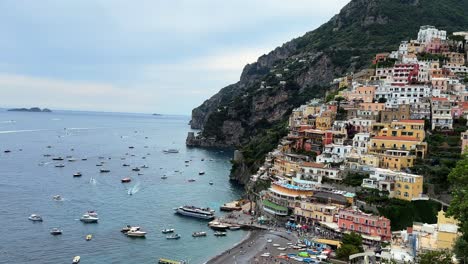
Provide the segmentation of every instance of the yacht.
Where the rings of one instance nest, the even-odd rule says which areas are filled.
[[[182,237],[178,234],[174,234],[172,235],[166,236],[166,239],[179,239]]]
[[[217,236],[226,236],[227,233],[225,232],[215,232],[214,235]]]
[[[50,234],[53,235],[60,235],[62,234],[62,230],[58,228],[53,228],[50,230]]]
[[[92,216],[88,214],[84,214],[80,219],[80,221],[84,222],[85,223],[97,223],[99,219],[98,217]]]
[[[194,232],[192,235],[192,237],[204,237],[208,234],[205,232],[199,231],[201,232]]]
[[[172,233],[176,230],[172,228],[170,229],[164,229],[161,231],[163,234]]]
[[[126,235],[130,237],[145,237],[147,233],[148,232],[141,231],[140,228],[133,228],[133,226],[128,232],[127,230]]]
[[[179,150],[175,149],[166,149],[168,150],[164,150],[162,151],[167,154],[174,153],[172,154],[176,153],[179,153]]]
[[[29,220],[34,221],[38,221],[42,222],[43,220],[41,216],[36,214],[31,214],[28,218]]]
[[[80,261],[80,256],[75,256],[73,259],[73,260],[72,264],[78,264]]]
[[[122,233],[126,233],[132,229],[139,230],[140,230],[140,227],[136,226],[127,225],[121,229],[121,230]]]
[[[199,174],[200,175],[204,175],[206,173],[204,171],[200,171]]]
[[[73,177],[80,177],[83,175],[79,172],[77,172],[73,174]]]
[[[70,162],[74,162],[78,160],[75,158],[69,158],[68,161]]]
[[[201,208],[193,206],[181,206],[179,207],[174,209],[176,213],[186,216],[209,220],[213,219],[215,216],[213,211],[208,208]]]
[[[93,217],[98,217],[98,215],[96,211],[92,210],[91,210],[87,212],[87,214]]]
[[[142,165],[144,166],[141,166],[141,168],[148,168],[150,167],[146,165]]]
[[[127,177],[126,177],[122,179],[121,180],[122,183],[127,183],[131,182],[131,178]]]

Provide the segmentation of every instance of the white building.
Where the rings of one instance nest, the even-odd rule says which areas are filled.
[[[431,127],[433,131],[436,128],[445,129],[449,129],[449,130],[453,129],[453,119],[451,113],[452,106],[451,105],[450,101],[449,101],[445,98],[432,98],[431,107],[432,107],[431,112]]]
[[[418,34],[418,41],[425,44],[430,43],[433,39],[438,38],[442,40],[446,40],[447,38],[447,32],[444,30],[439,30],[433,26],[425,25],[427,26],[421,26],[419,31]]]
[[[316,162],[319,163],[339,163],[344,162],[346,156],[350,153],[351,153],[352,146],[347,145],[343,145],[329,144],[324,147],[324,151],[319,155],[316,158]]]
[[[432,96],[432,90],[430,86],[426,85],[406,85],[402,86],[396,85],[385,85],[378,88],[375,95],[377,101],[381,98],[387,98],[386,107],[389,108],[396,108],[400,105],[405,104],[410,104],[419,103],[422,98]]]
[[[370,136],[370,134],[368,133],[356,133],[353,139],[353,149],[356,153],[360,155],[365,154],[367,153]]]

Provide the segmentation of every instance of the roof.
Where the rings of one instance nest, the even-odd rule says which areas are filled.
[[[302,166],[305,167],[320,168],[325,168],[325,164],[312,162],[304,162],[303,161]]]
[[[406,120],[401,120],[397,122],[410,123],[419,123],[424,124],[424,120],[416,120],[404,119]]]
[[[288,211],[288,209],[287,208],[276,204],[267,200],[263,200],[263,205],[264,205],[273,209],[277,211]]]
[[[376,136],[370,139],[374,139],[391,140],[398,141],[421,141],[412,137],[402,136]]]

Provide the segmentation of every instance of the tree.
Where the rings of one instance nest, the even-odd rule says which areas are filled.
[[[348,260],[349,256],[354,254],[359,253],[364,251],[362,245],[362,237],[358,234],[354,232],[349,233],[351,234],[344,234],[342,239],[342,243],[341,247],[337,249],[336,253],[338,258],[344,260]]]
[[[427,252],[419,255],[419,262],[417,263],[424,264],[435,264],[433,263],[442,264],[452,264],[452,255],[450,251],[429,251]]]
[[[462,154],[462,159],[458,161],[456,167],[452,169],[448,177],[452,190],[452,195],[453,197],[450,203],[447,213],[448,216],[452,216],[460,222],[460,231],[462,232],[462,236],[457,241],[454,249],[455,253],[462,263],[467,263],[468,255],[468,153]]]

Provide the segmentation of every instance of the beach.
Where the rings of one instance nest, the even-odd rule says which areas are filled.
[[[280,263],[300,263],[293,260],[287,260],[276,258],[282,253],[297,253],[297,250],[289,249],[287,247],[288,243],[296,244],[298,237],[293,233],[289,234],[283,230],[278,231],[272,230],[253,230],[239,243],[232,248],[206,262],[206,264],[224,264],[228,263],[243,264],[248,264],[252,263],[257,264]],[[261,255],[268,252],[271,255],[268,257],[262,257]],[[283,250],[277,249],[282,247],[287,249]]]

